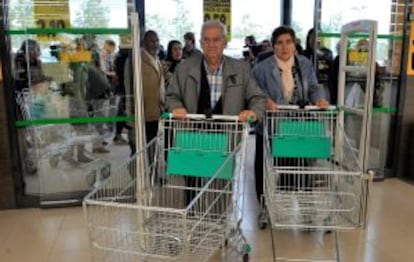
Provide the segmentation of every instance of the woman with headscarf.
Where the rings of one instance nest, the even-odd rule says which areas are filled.
[[[182,51],[182,43],[177,40],[172,40],[168,43],[167,52],[167,58],[163,61],[162,62],[163,66],[165,83],[167,84],[169,80],[169,79],[173,74],[176,67],[180,62],[182,59],[183,52]]]

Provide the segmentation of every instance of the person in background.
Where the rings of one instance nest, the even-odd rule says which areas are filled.
[[[198,49],[195,46],[195,37],[193,32],[188,32],[184,34],[184,41],[183,54],[182,58],[185,59],[186,59],[192,56],[202,56],[202,52]]]
[[[106,116],[105,108],[105,104],[112,94],[112,86],[110,81],[115,75],[113,68],[113,58],[108,58],[113,55],[113,49],[103,51],[108,53],[103,57],[101,53],[100,59],[96,59],[97,55],[92,55],[92,60],[88,67],[88,72],[86,86],[86,96],[85,98],[89,107],[90,114],[94,117],[101,117]],[[106,148],[107,142],[103,138],[106,131],[103,124],[97,123],[95,126],[99,136],[92,142],[92,153],[109,153],[110,151]],[[111,75],[109,77],[108,72],[102,69],[110,65],[108,64],[110,59],[111,66],[110,71]],[[91,53],[99,51],[96,49],[90,49]],[[114,47],[110,41],[108,47]],[[94,46],[90,42],[88,46]],[[101,63],[106,63],[106,65],[102,65]]]
[[[194,56],[181,62],[177,67],[170,81],[167,89],[166,102],[167,108],[176,118],[185,119],[188,113],[238,115],[241,121],[247,121],[250,117],[255,120],[261,120],[264,113],[265,97],[259,87],[251,76],[249,65],[243,61],[234,59],[223,55],[223,51],[227,44],[226,35],[226,26],[217,20],[209,20],[202,25],[200,42],[204,52],[202,56]],[[198,178],[186,177],[186,186],[193,188],[203,183]],[[186,203],[189,203],[195,195],[195,191],[187,190]]]
[[[101,70],[105,73],[110,83],[115,83],[116,79],[115,80],[116,75],[114,70],[114,66],[115,54],[116,44],[113,40],[109,39],[105,40],[104,44],[101,50],[100,51],[100,66]]]
[[[261,44],[261,52],[272,51],[273,51],[273,49],[271,45],[271,42],[268,40],[266,39],[262,41]]]
[[[313,64],[315,58],[317,62],[317,76],[320,81],[320,78],[327,78],[329,72],[332,65],[333,58],[333,54],[331,50],[321,45],[321,40],[318,38],[316,41],[316,47],[315,44],[315,31],[312,27],[308,32],[306,39],[306,45],[305,49],[302,54],[309,59]]]
[[[117,116],[126,116],[126,99],[131,99],[132,99],[130,95],[128,98],[126,96],[124,77],[124,70],[127,59],[129,54],[128,49],[121,48],[117,53],[115,57],[114,64],[114,69],[116,76],[117,80],[115,86],[115,95],[119,96],[119,99]],[[122,132],[124,128],[128,129],[128,128],[125,122],[116,122],[115,135],[113,139],[113,142],[118,145],[123,145],[128,144],[128,141],[122,136]]]
[[[169,80],[173,74],[177,65],[181,62],[182,58],[182,47],[181,43],[177,40],[171,40],[168,44],[167,51],[167,55],[166,59],[162,62],[163,66],[165,83],[168,83]]]
[[[17,53],[14,62],[15,62],[14,69],[15,67],[14,73],[15,77],[14,78],[16,91],[20,91],[30,87],[32,79],[36,78],[40,78],[43,74],[42,73],[42,64],[40,58],[41,52],[39,44],[36,40],[30,39],[25,39],[22,43]]]
[[[261,52],[262,48],[262,46],[258,44],[257,43],[255,37],[252,35],[250,35],[245,37],[245,43],[243,53],[244,60],[248,62],[251,66],[253,66],[257,55]]]
[[[268,40],[263,40],[261,43],[261,52],[258,53],[256,57],[255,64],[259,63],[267,58],[271,56],[273,56],[274,52],[270,41]]]
[[[161,61],[165,60],[167,56],[164,46],[160,44],[159,50],[158,57]]]
[[[142,75],[143,95],[145,122],[146,141],[148,142],[156,136],[158,131],[158,122],[162,112],[164,111],[165,99],[165,87],[163,69],[160,61],[158,57],[159,47],[159,38],[157,33],[151,29],[145,32],[143,39],[143,45],[141,51],[141,65]],[[132,62],[129,58],[125,64],[125,82],[126,94],[134,94],[133,90],[132,71]],[[131,155],[135,154],[136,150],[135,135],[134,129],[132,128],[129,133],[129,140],[131,151]],[[133,105],[127,101],[127,109],[132,115],[134,111]],[[135,97],[135,99],[143,99],[141,98]]]
[[[266,95],[267,96],[266,105],[266,110],[275,110],[280,104],[294,104],[302,106],[309,104],[313,104],[325,109],[328,105],[323,91],[319,85],[311,62],[305,57],[301,55],[297,55],[295,50],[296,38],[294,30],[287,26],[282,26],[275,29],[272,34],[272,43],[274,51],[274,56],[268,58],[255,66],[252,71],[253,76]],[[256,155],[255,162],[256,184],[256,191],[259,202],[263,193],[263,135],[260,128],[256,136]]]
[[[44,78],[42,72],[42,65],[39,58],[41,53],[39,45],[37,41],[30,39],[26,39],[22,43],[14,59],[14,82],[16,91],[22,91],[30,88],[33,93],[38,93],[37,90],[39,90],[38,86],[44,83]],[[36,159],[32,159],[29,149],[34,146],[33,140],[34,138],[26,134],[25,129],[20,129],[18,132],[18,137],[19,147],[23,164],[22,164],[24,174],[29,175],[35,175],[38,171]],[[19,118],[23,118],[27,112],[20,106],[17,113]],[[31,117],[36,117],[32,115]]]

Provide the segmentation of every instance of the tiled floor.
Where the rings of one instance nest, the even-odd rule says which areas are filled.
[[[9,210],[0,212],[0,262],[60,262],[71,261],[82,262],[91,260],[91,254],[89,250],[87,232],[81,207],[74,208]],[[370,203],[369,223],[366,229],[340,234],[340,244],[343,261],[350,262],[409,262],[414,260],[414,201],[414,186],[397,179],[390,179],[383,182],[374,183]],[[279,256],[299,256],[316,257],[330,254],[334,234],[313,233],[278,231],[278,244]],[[246,236],[253,248],[250,261],[257,262],[272,261],[272,253],[270,233],[269,229],[259,231],[256,226],[258,208],[253,190],[253,182],[248,178],[247,197],[243,227]]]

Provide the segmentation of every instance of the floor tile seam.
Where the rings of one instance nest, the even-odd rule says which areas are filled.
[[[51,255],[55,247],[60,233],[63,227],[64,220],[66,212],[65,214],[64,212],[63,218],[60,219],[59,228],[58,226],[57,232],[55,236],[51,246],[48,251],[48,256],[47,254],[48,260]]]

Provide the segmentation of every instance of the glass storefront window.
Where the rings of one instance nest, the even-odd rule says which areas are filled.
[[[157,1],[146,1],[146,28],[157,31],[159,35],[161,44],[166,47],[169,41],[175,39],[182,42],[184,34],[189,31],[195,32],[196,38],[196,44],[199,48],[198,38],[199,40],[201,25],[202,25],[203,1],[185,0],[161,0]],[[239,58],[241,57],[244,44],[244,38],[249,35],[254,35],[257,41],[259,42],[265,39],[270,39],[271,31],[280,24],[280,0],[259,0],[255,1],[231,0],[232,12],[232,20],[231,25],[232,37],[225,51],[228,55]]]
[[[128,142],[128,128],[123,124],[132,117],[127,117],[126,104],[134,105],[134,97],[122,90],[115,75],[124,75],[115,70],[115,60],[125,64],[128,52],[117,55],[119,33],[128,34],[127,1],[107,0],[82,0],[40,1],[36,11],[33,0],[9,0],[9,31],[12,47],[11,59],[15,91],[17,120],[15,124],[19,142],[20,158],[25,195],[40,196],[40,204],[45,205],[64,204],[81,200],[86,193],[101,183],[129,158],[131,151]],[[63,26],[55,26],[54,21],[63,21]],[[44,22],[45,26],[41,29],[39,21]],[[45,30],[53,29],[57,31],[50,32]]]
[[[322,5],[321,30],[325,33],[339,33],[342,25],[352,21],[364,19],[374,20],[378,22],[378,34],[382,35],[386,35],[390,34],[390,24],[392,23],[391,10],[391,0],[369,0],[365,1],[355,0],[323,0]],[[377,44],[377,60],[381,65],[385,64],[388,57],[388,51],[390,43],[387,39],[378,39]],[[325,39],[324,44],[336,54],[336,45],[339,41],[339,38],[334,39]],[[350,48],[356,46],[358,39],[351,39],[350,44]]]
[[[308,1],[303,1],[296,0],[298,1],[292,0],[292,28],[295,30],[297,38],[300,40],[301,47],[305,49],[306,43],[306,37],[307,33],[314,25],[314,16],[313,12],[314,8],[314,0]]]

